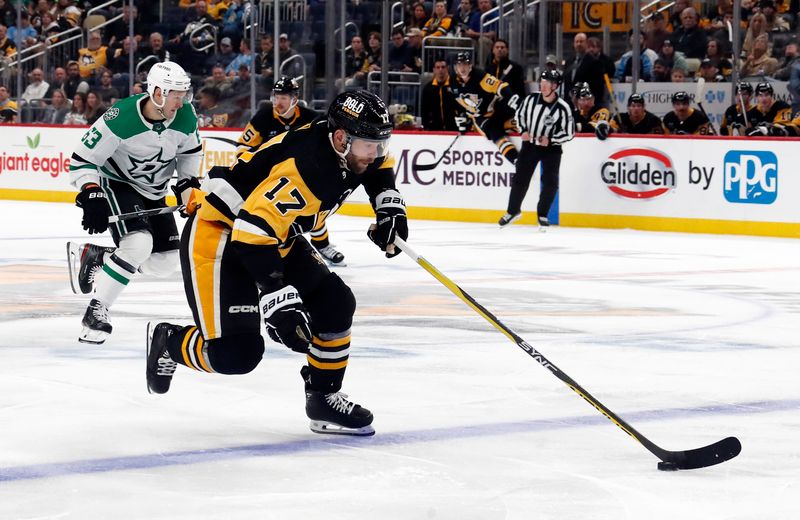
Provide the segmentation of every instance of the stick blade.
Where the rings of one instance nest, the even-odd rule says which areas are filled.
[[[703,468],[719,464],[734,458],[741,452],[741,442],[735,437],[728,437],[705,447],[684,451],[668,452],[662,461],[670,463],[680,470],[687,470]]]

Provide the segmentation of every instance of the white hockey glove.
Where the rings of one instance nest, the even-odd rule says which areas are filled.
[[[307,354],[312,338],[312,334],[310,326],[310,318],[296,289],[290,284],[278,290],[262,295],[260,302],[268,334],[271,339],[284,345],[294,351]]]

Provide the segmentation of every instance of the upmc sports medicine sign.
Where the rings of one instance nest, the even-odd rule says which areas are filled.
[[[657,150],[644,148],[628,148],[616,152],[610,155],[600,168],[601,179],[612,193],[624,198],[640,200],[650,200],[664,195],[676,187],[676,175],[672,161],[667,155]]]

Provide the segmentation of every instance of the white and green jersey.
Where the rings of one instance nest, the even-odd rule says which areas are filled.
[[[84,135],[70,158],[70,183],[79,189],[88,182],[100,183],[100,179],[109,179],[129,184],[141,195],[152,200],[160,199],[166,195],[169,182],[175,170],[179,179],[198,176],[202,158],[202,148],[195,111],[189,103],[184,103],[173,119],[152,124],[145,119],[141,111],[142,101],[148,94],[139,94],[118,101],[104,113]]]

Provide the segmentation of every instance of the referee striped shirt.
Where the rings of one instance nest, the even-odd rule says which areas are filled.
[[[571,109],[568,103],[558,96],[552,103],[546,103],[543,99],[541,92],[534,92],[525,97],[516,112],[516,120],[521,133],[528,132],[534,141],[539,137],[548,137],[551,145],[559,145],[573,139],[575,132],[575,124]]]

